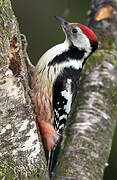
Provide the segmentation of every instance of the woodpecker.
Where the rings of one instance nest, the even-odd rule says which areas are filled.
[[[88,57],[97,49],[98,45],[98,40],[94,32],[90,29],[84,25],[77,23],[70,23],[58,16],[55,17],[60,23],[62,28],[65,35],[65,40],[63,43],[56,45],[47,51],[40,59],[35,68],[33,79],[33,86],[32,84],[34,95],[34,101],[36,106],[37,116],[37,120],[39,124],[41,133],[43,137],[46,147],[49,151],[52,150],[62,134],[66,121],[71,109],[72,104],[75,99],[77,93],[79,80],[81,71]]]

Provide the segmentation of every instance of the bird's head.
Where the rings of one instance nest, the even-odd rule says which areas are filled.
[[[59,21],[66,36],[66,41],[67,39],[70,44],[75,46],[76,47],[77,47],[82,50],[82,49],[86,49],[86,51],[90,51],[93,52],[97,49],[98,45],[98,41],[97,37],[93,31],[91,29],[84,25],[77,23],[70,23],[65,20],[62,18],[58,16],[55,16],[58,21]]]

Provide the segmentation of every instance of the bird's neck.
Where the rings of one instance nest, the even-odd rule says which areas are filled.
[[[80,49],[72,44],[72,42],[71,44],[67,38],[66,39],[64,42],[65,43],[59,44],[57,45],[48,50],[40,59],[37,65],[37,68],[39,68],[41,73],[41,71],[47,66],[49,70],[50,68],[53,69],[54,72],[56,72],[56,76],[66,68],[71,68],[77,70],[82,69],[83,65],[85,61],[89,55],[89,51],[88,53],[85,49]],[[52,70],[51,71],[52,73]]]
[[[43,69],[43,65],[48,65],[50,61],[51,62],[56,56],[58,56],[63,53],[63,52],[68,51],[70,43],[69,43],[67,39],[64,41],[65,42],[54,46],[45,52],[39,60],[37,66],[39,65],[41,69],[42,67]]]
[[[70,45],[70,46],[67,47],[69,48],[63,49],[65,50],[60,53],[57,53],[55,57],[48,63],[49,66],[53,66],[57,64],[59,65],[63,65],[61,64],[66,63],[76,61],[83,60],[84,56],[85,58],[85,53],[86,53],[85,49],[79,49],[75,46],[74,45]]]

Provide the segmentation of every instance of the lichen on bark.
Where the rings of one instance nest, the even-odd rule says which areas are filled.
[[[28,80],[28,74],[27,69],[25,63],[25,58],[22,49],[22,45],[17,21],[12,9],[11,5],[10,0],[1,0],[0,3],[0,179],[44,179],[48,177],[46,162],[42,146],[39,139],[40,135],[39,136],[38,129],[36,123],[36,118],[33,105],[29,93],[30,90]]]

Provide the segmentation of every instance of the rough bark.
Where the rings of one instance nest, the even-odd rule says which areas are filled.
[[[99,48],[95,54],[88,60],[87,64],[84,69],[81,80],[79,89],[79,93],[76,101],[72,109],[71,115],[67,124],[66,132],[65,134],[64,141],[56,170],[54,179],[59,180],[66,180],[70,179],[79,180],[102,180],[103,178],[105,168],[108,164],[108,160],[111,148],[113,136],[116,124],[117,116],[117,51],[115,43],[116,43],[117,26],[116,21],[117,23],[117,13],[115,3],[117,2],[113,0],[111,4],[114,9],[112,16],[105,18],[99,21],[95,19],[95,15],[99,9],[96,7],[96,10],[93,5],[91,11],[91,16],[89,16],[89,24],[97,31],[97,35],[99,39]],[[101,1],[91,1],[99,4],[99,8],[101,7]],[[105,3],[111,3],[109,1]]]
[[[20,36],[20,33],[16,19],[12,10],[10,0],[0,0],[0,179],[9,179],[7,180],[16,179],[44,179],[48,178],[46,163],[44,154],[42,146],[39,140],[35,118],[34,107],[33,107],[29,93],[30,90],[28,82],[28,75],[26,66],[24,61],[27,55],[24,58]]]

